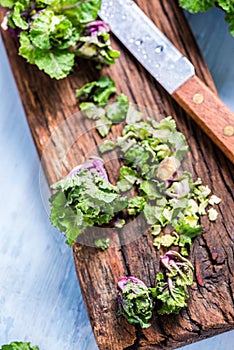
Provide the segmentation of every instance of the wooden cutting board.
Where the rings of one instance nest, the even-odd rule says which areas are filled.
[[[171,115],[175,118],[179,129],[186,137],[191,150],[189,157],[195,179],[199,177],[223,200],[219,207],[219,217],[217,222],[211,224],[206,218],[201,219],[205,232],[194,241],[190,258],[195,267],[195,277],[196,287],[190,290],[189,306],[178,315],[155,317],[150,328],[145,330],[129,325],[125,320],[116,317],[116,284],[119,278],[131,274],[141,279],[148,285],[153,286],[159,263],[159,254],[152,244],[152,237],[137,222],[133,222],[127,233],[130,237],[140,230],[140,237],[125,245],[121,245],[121,237],[109,228],[113,246],[103,253],[79,243],[73,245],[74,260],[78,276],[97,343],[101,350],[142,349],[172,349],[234,328],[234,269],[233,176],[233,166],[171,98],[115,39],[113,45],[121,51],[121,57],[113,67],[103,70],[101,74],[107,74],[116,82],[118,90],[127,94],[132,102],[155,110],[164,116]],[[38,153],[43,160],[43,167],[49,183],[53,183],[66,174],[71,168],[84,160],[101,140],[95,131],[91,122],[81,118],[80,113],[70,119],[70,116],[78,112],[74,91],[85,83],[98,78],[98,74],[91,63],[79,62],[74,73],[68,78],[61,81],[52,80],[32,66],[28,65],[25,60],[17,55],[17,42],[6,33],[2,33],[6,49]],[[198,75],[215,91],[215,86],[181,9],[175,1],[165,0],[137,0],[138,4],[169,38],[194,64]],[[110,160],[106,165],[113,180],[118,172],[118,161]],[[0,21],[4,15],[4,11],[0,9]],[[118,133],[119,129],[115,127],[113,134]]]

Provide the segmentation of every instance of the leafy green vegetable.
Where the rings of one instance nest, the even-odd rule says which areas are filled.
[[[108,105],[107,108],[106,115],[109,120],[114,124],[118,124],[122,121],[125,120],[127,114],[128,108],[128,99],[126,95],[122,94],[121,94],[116,98],[116,102],[113,103]]]
[[[126,117],[126,123],[129,124],[134,124],[142,120],[143,116],[143,114],[144,113],[140,112],[134,108],[132,104],[129,104],[129,106]]]
[[[67,236],[67,242],[70,246],[82,232],[88,227],[98,225],[98,226],[109,223],[114,217],[118,213],[127,207],[128,203],[127,198],[119,195],[117,187],[110,184],[102,161],[98,159],[94,159],[73,169],[71,173],[64,179],[51,186],[57,192],[50,197],[51,209],[50,219],[52,224]]]
[[[10,344],[2,345],[1,350],[39,350],[38,346],[30,346],[32,345],[28,342],[11,342]]]
[[[229,29],[232,36],[234,36],[234,5],[231,10],[226,12],[226,14],[225,18],[227,22],[229,25]]]
[[[143,328],[148,328],[150,325],[148,321],[152,318],[152,312],[154,305],[151,295],[149,290],[143,282],[135,277],[130,276],[122,278],[118,282],[118,294],[117,301],[118,299],[119,310],[118,314],[123,316],[127,319],[130,324],[139,324]]]
[[[102,76],[98,81],[94,81],[86,84],[81,88],[76,90],[76,98],[79,100],[87,100],[91,103],[93,101],[96,105],[101,106],[106,104],[111,95],[116,93],[116,89],[115,84],[113,80],[106,76]]]
[[[98,62],[99,64],[98,68],[102,64],[110,65],[114,63],[115,59],[119,57],[119,52],[112,49],[110,41],[109,29],[108,25],[101,21],[97,20],[88,24],[87,24],[84,30],[81,34],[79,40],[76,50],[76,55],[88,59],[92,59]]]
[[[14,0],[1,0],[0,3],[3,7],[12,8],[15,2]]]
[[[109,247],[110,243],[110,239],[108,238],[102,238],[95,240],[95,247],[100,249],[104,251],[105,250]]]
[[[125,192],[131,189],[134,183],[137,181],[138,177],[138,173],[134,170],[126,166],[123,166],[120,168],[119,179],[117,183],[117,186],[121,192]]]
[[[111,140],[105,140],[99,147],[100,152],[103,153],[108,152],[113,150],[117,147],[116,142],[115,142]]]
[[[73,0],[68,0],[64,1],[60,0],[20,0],[16,1],[6,0],[0,0],[0,5],[5,6],[11,9],[7,14],[3,22],[3,28],[15,33],[15,36],[19,37],[19,54],[25,58],[29,63],[37,65],[38,68],[46,73],[52,78],[60,79],[64,78],[70,73],[74,66],[75,62],[75,57],[84,57],[98,62],[99,66],[104,64],[111,65],[120,54],[111,48],[109,30],[108,25],[102,21],[96,20],[101,3],[101,0],[82,0],[77,2]],[[105,95],[100,98],[104,99]]]
[[[96,128],[101,136],[103,137],[107,136],[108,132],[109,132],[112,125],[112,123],[107,119],[105,115],[101,116],[100,117],[96,122]]]
[[[25,32],[21,32],[20,37],[20,45],[19,51],[20,55],[24,57],[28,62],[32,64],[36,64],[40,70],[42,70],[46,73],[52,78],[61,79],[66,77],[70,72],[74,64],[74,54],[69,52],[70,51],[56,49],[44,50],[37,48],[33,45],[29,38],[29,35]]]
[[[140,196],[136,196],[129,199],[128,206],[127,210],[129,215],[136,215],[138,213],[142,212],[146,204],[146,200],[142,197]]]
[[[154,240],[154,246],[156,246],[159,250],[161,246],[166,247],[170,247],[175,243],[176,237],[174,237],[170,234],[166,234],[160,237],[156,237]]]
[[[83,1],[69,0],[64,0],[66,1],[60,0],[52,0],[50,5],[57,7],[59,12],[64,12],[69,19],[71,20],[74,25],[86,24],[95,20],[98,16],[98,12],[100,8],[101,4],[101,0],[87,0]]]
[[[179,247],[181,254],[187,256],[194,238],[202,231],[199,221],[201,215],[207,215],[211,220],[216,218],[216,213],[212,210],[207,212],[207,207],[220,202],[219,198],[215,196],[209,198],[211,192],[209,188],[203,185],[200,179],[194,182],[190,173],[182,170],[181,167],[182,162],[188,150],[184,136],[176,130],[176,125],[174,120],[170,117],[165,118],[158,122],[148,118],[146,121],[142,121],[142,115],[139,116],[138,111],[134,111],[133,105],[129,104],[130,113],[138,117],[132,119],[133,123],[126,124],[122,132],[122,136],[118,137],[116,141],[111,140],[106,140],[100,147],[101,154],[117,148],[119,157],[124,160],[126,165],[121,167],[119,179],[117,185],[121,192],[125,192],[131,190],[134,185],[137,192],[137,199],[142,198],[142,204],[135,208],[128,207],[128,212],[131,216],[139,213],[140,207],[143,212],[147,223],[156,227],[158,233],[162,232],[164,227],[170,225],[173,229],[172,237],[161,235],[155,239],[154,243],[156,247],[160,248],[161,246],[168,247],[175,245]],[[128,174],[135,174],[132,178]]]
[[[92,102],[84,102],[80,104],[80,107],[81,111],[84,111],[86,115],[89,119],[96,120],[98,120],[104,116],[105,116],[105,111],[102,107],[98,107],[97,105]]]
[[[16,2],[14,6],[14,12],[13,12],[8,15],[8,19],[9,23],[10,23],[15,26],[13,27],[18,27],[18,28],[23,30],[27,30],[29,26],[27,22],[23,17],[22,15],[24,11],[24,5],[20,2]]]
[[[179,0],[180,5],[192,13],[198,12],[202,12],[206,11],[211,8],[215,5],[215,0],[199,0],[193,1],[195,0]]]
[[[192,264],[178,253],[174,251],[168,251],[160,260],[161,269],[162,271],[157,274],[156,279],[156,287],[150,289],[153,296],[157,301],[159,305],[157,312],[159,314],[163,314],[178,313],[182,307],[186,307],[186,302],[189,296],[188,290],[188,286],[191,286],[193,283],[193,272],[194,268]]]
[[[195,0],[197,1],[191,0],[179,0],[179,4],[185,9],[192,13],[203,12],[204,12],[215,6],[218,6],[223,9],[226,13],[226,20],[229,25],[230,32],[234,37],[234,4],[233,0]]]
[[[188,224],[187,224],[182,220],[176,227],[177,230],[173,230],[171,233],[163,234],[160,229],[157,236],[154,240],[154,246],[156,246],[159,250],[161,247],[167,247],[176,246],[180,247],[180,253],[184,256],[188,256],[189,254],[190,247],[195,237],[202,232],[202,227],[198,225],[196,227],[192,227]]]
[[[121,228],[125,225],[126,213],[130,216],[135,216],[142,212],[147,224],[151,226],[151,232],[154,237],[154,245],[159,249],[177,246],[180,253],[169,250],[161,260],[162,271],[157,275],[156,287],[148,289],[142,282],[132,277],[120,279],[118,299],[120,308],[120,314],[124,315],[131,324],[139,323],[143,327],[149,327],[148,321],[151,317],[153,308],[152,295],[156,300],[159,314],[176,313],[184,306],[189,296],[187,287],[193,283],[193,265],[181,255],[188,256],[193,239],[203,231],[199,224],[200,216],[208,214],[211,221],[217,218],[217,212],[209,207],[219,203],[220,199],[214,195],[210,196],[211,192],[209,188],[203,185],[200,178],[194,182],[190,173],[182,169],[183,160],[189,150],[184,136],[176,130],[176,124],[172,117],[164,118],[158,122],[150,118],[143,119],[143,114],[136,110],[125,95],[121,94],[113,103],[102,109],[99,105],[103,99],[96,98],[96,104],[93,97],[98,89],[102,89],[100,95],[105,97],[105,103],[109,98],[108,90],[110,85],[112,90],[113,84],[107,79],[103,79],[100,87],[100,81],[87,84],[77,92],[77,97],[92,100],[80,104],[81,109],[85,112],[88,118],[94,120],[99,131],[102,136],[106,135],[112,124],[125,121],[121,136],[114,140],[105,140],[99,148],[101,153],[117,150],[118,156],[124,164],[120,169],[119,177],[115,186],[107,185],[108,198],[100,192],[100,178],[92,170],[91,181],[89,171],[97,166],[80,167],[72,172],[77,179],[69,177],[59,183],[58,192],[52,200],[51,220],[54,225],[64,232],[72,243],[80,232],[88,226],[106,224],[115,217],[114,227]],[[104,250],[109,243],[104,239],[96,240],[96,246]],[[102,175],[101,190],[108,179],[102,167]],[[88,223],[84,221],[85,213],[83,206],[89,211]],[[66,213],[68,205],[73,207],[72,213]],[[84,183],[80,178],[86,170]],[[68,189],[73,194],[67,193],[64,200],[64,192]],[[122,197],[121,193],[128,192],[128,197]],[[75,203],[73,198],[79,199],[82,203]],[[105,220],[100,220],[103,216],[105,210]],[[98,193],[98,207],[96,204],[97,194]],[[75,183],[79,179],[79,186]],[[88,206],[86,203],[88,197]]]
[[[155,305],[157,314],[163,314],[178,313],[183,308],[187,306],[187,300],[189,297],[188,287],[193,285],[193,274],[194,268],[190,261],[183,257],[178,253],[171,250],[166,253],[160,260],[160,267],[161,271],[156,275],[156,286],[153,288],[149,288],[140,280],[131,276],[120,279],[118,283],[118,293],[119,315],[123,315],[131,324],[135,324],[140,323],[141,328],[146,328],[150,326],[148,322],[152,316],[152,311]]]
[[[79,102],[85,100],[88,102],[80,102],[80,109],[85,112],[86,116],[90,119],[96,120],[96,128],[102,137],[106,137],[111,128],[112,124],[118,124],[125,119],[128,112],[129,106],[128,99],[126,95],[120,94],[112,104],[108,104],[105,108],[100,107],[106,105],[111,95],[116,93],[116,89],[114,81],[109,78],[110,77],[102,76],[98,81],[94,81],[86,84],[81,88],[76,90],[76,97]],[[108,145],[108,149],[103,145],[101,153],[111,149]],[[122,183],[122,189],[125,181],[121,181]]]
[[[119,123],[125,118],[125,124],[121,136],[115,140],[106,140],[99,147],[101,154],[116,149],[120,158],[124,161],[125,165],[121,167],[117,187],[121,193],[130,191],[134,185],[137,195],[134,206],[134,199],[130,198],[128,209],[128,215],[136,215],[142,210],[148,225],[158,228],[152,233],[157,234],[163,232],[163,227],[172,226],[172,234],[165,237],[162,233],[153,243],[158,248],[162,247],[179,246],[181,254],[187,256],[194,238],[202,231],[199,221],[201,215],[208,215],[211,221],[216,219],[217,212],[206,207],[219,203],[220,199],[214,195],[209,198],[211,192],[209,188],[203,185],[200,179],[194,182],[190,173],[181,169],[182,162],[188,151],[184,135],[176,130],[176,124],[172,117],[166,117],[158,122],[150,118],[143,119],[143,114],[134,108],[124,95],[120,95],[114,104],[108,106],[110,112],[105,114],[105,118],[109,118]],[[99,120],[103,119],[104,108],[100,114],[98,109],[95,115],[95,105],[87,105],[86,109],[87,117]],[[106,134],[111,125],[109,124],[102,135]],[[121,107],[117,104],[120,100],[125,103]],[[124,111],[118,112],[124,105]]]

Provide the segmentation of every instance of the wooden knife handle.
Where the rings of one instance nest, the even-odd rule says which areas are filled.
[[[197,76],[193,76],[175,91],[172,95],[173,97],[179,104],[194,120],[213,141],[224,153],[229,158],[232,163],[234,163],[234,113],[221,101],[219,97],[208,88]]]

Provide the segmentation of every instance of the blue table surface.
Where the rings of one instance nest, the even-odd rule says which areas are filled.
[[[75,271],[71,249],[64,242],[63,236],[50,225],[48,214],[43,203],[50,193],[42,173],[39,180],[40,164],[7,59],[0,36],[0,138],[1,142],[0,153],[1,168],[0,175],[0,304],[0,346],[14,340],[29,341],[33,344],[39,346],[41,350],[96,350],[97,346],[89,322]],[[203,53],[210,69],[221,98],[234,111],[234,38],[230,35],[222,13],[216,8],[204,14],[186,15]],[[234,330],[181,348],[185,350],[229,350],[233,348],[234,340]]]

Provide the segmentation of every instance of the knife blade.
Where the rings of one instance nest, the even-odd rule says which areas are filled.
[[[196,76],[194,67],[190,61],[181,53],[132,0],[102,0],[102,5],[99,14],[100,18],[109,24],[112,32],[134,56],[143,66],[194,120],[234,164],[234,114],[221,100],[218,96],[214,93]]]

